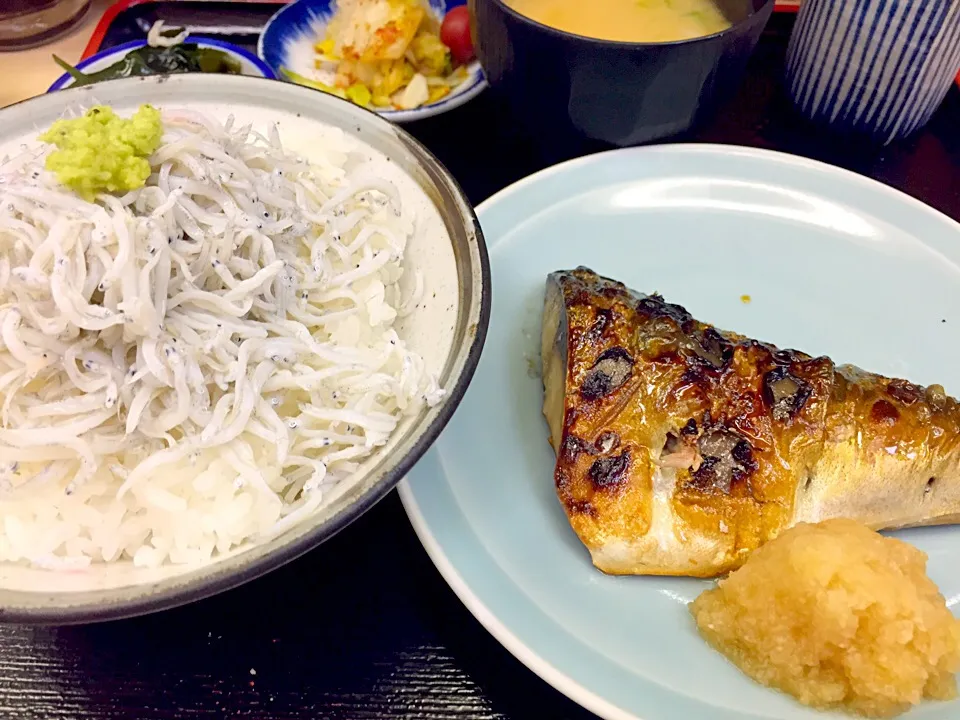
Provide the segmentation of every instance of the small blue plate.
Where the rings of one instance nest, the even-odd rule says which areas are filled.
[[[505,189],[477,209],[490,252],[493,299],[487,343],[473,382],[447,429],[401,485],[400,493],[413,526],[440,572],[479,621],[524,664],[566,695],[602,717],[620,720],[819,720],[844,716],[816,712],[751,681],[700,639],[686,605],[712,583],[688,578],[612,577],[595,570],[555,498],[552,455],[541,410],[543,389],[538,370],[540,315],[545,278],[549,272],[584,265],[644,292],[660,291],[667,301],[682,304],[697,318],[746,335],[927,384],[939,382],[955,395],[960,391],[960,225],[910,197],[850,172],[788,155],[729,146],[667,145],[603,153],[551,168]],[[960,528],[944,527],[896,533],[929,554],[929,572],[955,613],[960,612]],[[920,720],[957,720],[960,702],[924,704],[904,717]]]
[[[184,43],[196,43],[198,46],[221,50],[239,62],[242,68],[242,74],[257,77],[276,79],[275,75],[268,65],[251,53],[236,45],[212,38],[188,36]],[[130,51],[144,47],[147,43],[146,39],[127,42],[97,53],[77,64],[75,68],[87,73],[92,73],[105,68],[119,61]],[[70,74],[64,73],[48,88],[47,92],[52,92],[72,86],[74,81]]]
[[[283,7],[269,20],[260,37],[257,53],[273,70],[278,78],[285,79],[280,69],[284,68],[307,78],[312,74],[315,55],[313,47],[318,40],[323,37],[326,24],[333,15],[336,8],[335,0],[299,0]],[[481,92],[488,85],[478,61],[474,61],[467,67],[468,77],[441,100],[410,110],[372,109],[385,118],[398,123],[408,122],[434,116],[463,105]],[[440,19],[448,10],[465,4],[465,0],[429,0],[430,7]]]

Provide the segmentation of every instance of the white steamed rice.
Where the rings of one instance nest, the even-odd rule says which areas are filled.
[[[121,197],[102,196],[91,204],[65,189],[43,167],[45,149],[32,149],[0,163],[0,559],[56,569],[127,559],[139,566],[204,562],[243,543],[277,533],[333,499],[355,482],[360,464],[386,443],[401,418],[439,401],[442,392],[418,355],[407,350],[393,327],[423,291],[420,277],[409,283],[417,290],[404,302],[398,287],[405,247],[416,227],[412,209],[403,207],[397,189],[385,181],[348,172],[346,150],[329,144],[306,161],[283,150],[275,128],[267,135],[191,112],[164,112],[164,143],[150,160],[154,171],[146,187]]]

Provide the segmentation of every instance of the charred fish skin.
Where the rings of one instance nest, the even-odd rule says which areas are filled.
[[[600,570],[616,574],[664,574],[709,577],[737,568],[751,551],[797,522],[849,516],[877,529],[960,522],[960,406],[938,386],[928,388],[874,374],[714,328],[657,295],[643,295],[583,268],[549,274],[546,285],[542,338],[544,410],[557,460],[554,476],[558,497],[572,526]]]

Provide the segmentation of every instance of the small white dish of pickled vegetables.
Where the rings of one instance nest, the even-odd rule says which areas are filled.
[[[436,115],[464,104],[487,86],[484,74],[473,53],[467,9],[463,0],[298,0],[282,8],[270,19],[261,36],[257,54],[282,79],[340,96],[396,122],[407,122]]]

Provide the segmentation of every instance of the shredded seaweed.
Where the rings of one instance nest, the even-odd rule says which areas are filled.
[[[74,86],[80,86],[117,78],[196,72],[228,74],[242,74],[241,64],[228,54],[218,49],[201,47],[194,43],[186,43],[168,47],[157,47],[145,46],[132,51],[115,63],[96,72],[85,73],[53,54],[53,60],[74,79]]]

